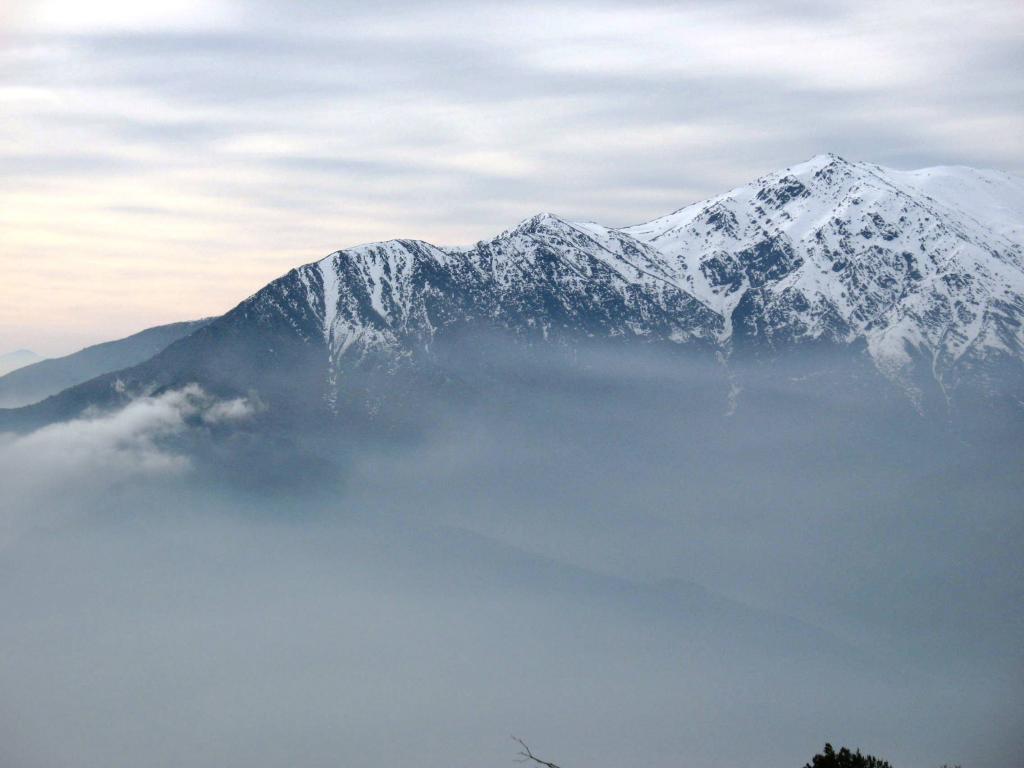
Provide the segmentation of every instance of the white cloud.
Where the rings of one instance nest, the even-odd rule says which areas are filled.
[[[134,31],[207,28],[211,25],[225,25],[234,18],[233,5],[223,0],[147,0],[141,3],[130,0],[95,0],[85,3],[74,0],[37,0],[33,2],[15,3],[14,20],[33,30],[80,32],[124,30]]]
[[[258,405],[246,399],[219,400],[195,384],[154,396],[139,397],[117,412],[88,414],[75,420],[50,425],[23,436],[0,435],[0,485],[5,490],[0,501],[0,544],[16,535],[23,526],[48,525],[66,515],[78,515],[116,488],[138,480],[157,480],[181,476],[191,470],[191,458],[173,449],[173,440],[191,430],[219,424],[242,422],[256,412]]]

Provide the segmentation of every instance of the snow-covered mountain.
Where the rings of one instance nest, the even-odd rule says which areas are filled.
[[[752,346],[773,349],[811,341],[864,345],[879,370],[917,394],[923,374],[944,390],[968,375],[1007,363],[1020,364],[1024,345],[1024,181],[1001,173],[963,168],[934,168],[906,173],[825,154],[645,224],[617,229],[540,214],[490,240],[463,249],[444,249],[421,242],[391,241],[344,250],[296,271],[306,296],[298,299],[319,320],[333,370],[373,348],[406,352],[454,322],[487,320],[522,333],[582,332],[589,335],[632,336],[683,343],[713,342],[729,353]]]
[[[723,318],[723,342],[734,347],[745,344],[780,344],[822,339],[845,344],[864,341],[876,365],[885,374],[915,389],[922,367],[944,389],[975,369],[1008,362],[1020,364],[1024,341],[1024,180],[991,171],[946,167],[900,172],[865,163],[852,163],[834,155],[820,155],[807,162],[764,177],[742,187],[622,232],[658,250],[674,271],[671,278]]]
[[[401,353],[428,342],[453,325],[489,323],[528,337],[546,338],[566,335],[655,337],[682,342],[712,342],[721,334],[721,318],[670,278],[661,253],[620,232],[595,225],[569,223],[549,214],[539,214],[490,240],[465,249],[444,249],[419,241],[399,240],[365,245],[332,254],[324,260],[299,268],[284,291],[300,305],[312,310],[330,352],[332,367],[368,351],[387,349]],[[302,286],[293,297],[292,284]]]
[[[79,403],[196,381],[221,390],[277,392],[279,403],[301,389],[303,400],[334,406],[360,370],[393,371],[410,361],[428,359],[437,347],[466,330],[497,329],[528,344],[570,344],[581,338],[631,340],[711,352],[725,362],[804,348],[851,349],[919,402],[937,392],[948,400],[960,389],[986,392],[998,377],[1024,375],[1024,180],[995,172],[956,167],[903,172],[825,154],[644,224],[617,229],[539,214],[489,240],[468,247],[446,248],[415,240],[394,240],[349,248],[289,272],[208,325],[139,366],[85,384],[41,405],[52,416],[73,413]]]

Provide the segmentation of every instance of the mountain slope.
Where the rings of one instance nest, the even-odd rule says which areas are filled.
[[[209,319],[191,322],[182,322],[151,328],[125,338],[92,346],[64,357],[44,360],[26,366],[0,377],[0,408],[14,408],[40,401],[63,390],[109,372],[135,365],[151,357],[175,341],[191,333],[206,324]]]
[[[0,355],[0,377],[1,377],[13,371],[43,360],[41,356],[30,350],[25,349],[21,349],[6,354]]]
[[[456,326],[487,324],[536,340],[577,335],[608,337],[634,336],[681,341],[710,341],[719,330],[719,317],[665,277],[666,266],[658,253],[617,232],[593,225],[572,224],[549,214],[540,214],[488,241],[467,249],[442,249],[424,242],[402,240],[371,244],[335,253],[320,262],[300,268],[296,274],[306,289],[305,305],[317,315],[335,368],[347,356],[358,356],[370,350],[403,350],[428,344],[438,333]]]

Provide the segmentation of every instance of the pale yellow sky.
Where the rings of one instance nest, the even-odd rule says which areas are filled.
[[[733,0],[668,5],[617,0],[570,3],[396,3],[372,10],[354,2],[283,4],[265,0],[98,2],[20,0],[4,4],[0,22],[0,353],[25,346],[52,356],[162,323],[221,313],[287,269],[348,245],[392,237],[418,237],[442,244],[473,242],[541,210],[617,225],[644,220],[825,150],[903,168],[957,162],[1024,172],[1024,106],[1020,100],[1024,5],[1018,2],[803,3],[763,4]]]

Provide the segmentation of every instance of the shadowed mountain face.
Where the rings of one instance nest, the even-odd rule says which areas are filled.
[[[38,402],[63,390],[107,373],[135,365],[152,357],[170,344],[204,326],[209,320],[176,323],[152,328],[122,339],[93,346],[64,357],[33,362],[0,378],[0,408],[14,408]]]
[[[471,248],[442,248],[418,241],[398,240],[355,247],[293,270],[227,313],[140,365],[100,377],[31,408],[2,415],[0,423],[14,429],[71,417],[90,405],[112,407],[139,395],[195,382],[218,394],[257,394],[284,423],[300,414],[373,414],[391,410],[382,392],[453,383],[445,355],[456,349],[461,363],[477,354],[481,369],[463,372],[469,382],[486,382],[487,339],[491,333],[524,350],[572,349],[594,342],[641,346],[720,362],[723,392],[742,392],[741,375],[750,359],[782,371],[806,351],[831,348],[817,361],[846,359],[837,370],[874,371],[879,389],[899,388],[918,410],[943,415],[950,407],[999,402],[1015,411],[1024,397],[1024,244],[1018,223],[1024,216],[1024,182],[998,173],[961,168],[898,172],[825,154],[651,222],[618,230],[542,214]]]

